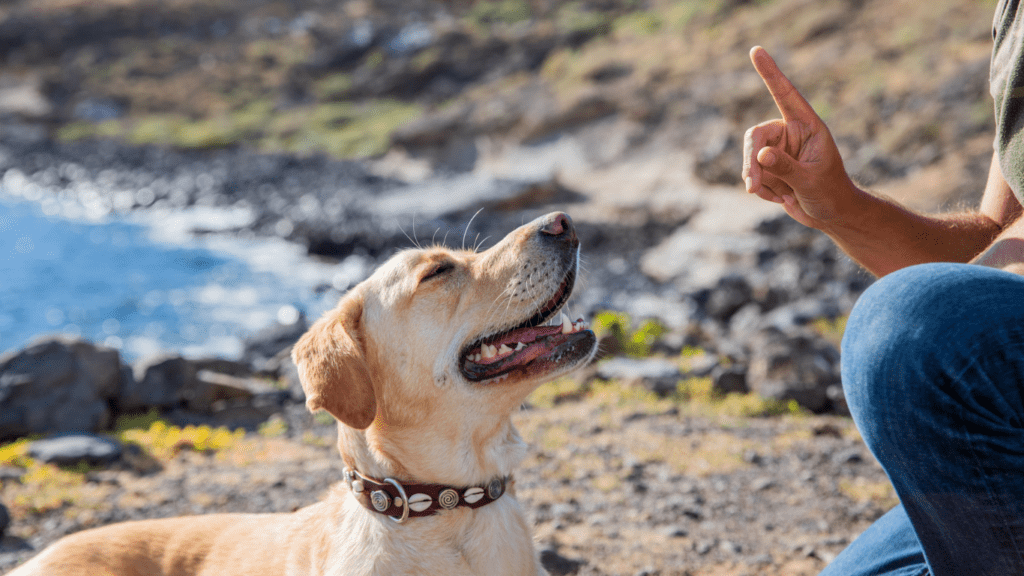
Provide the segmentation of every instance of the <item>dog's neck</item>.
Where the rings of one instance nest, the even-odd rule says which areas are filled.
[[[511,476],[525,456],[526,446],[510,420],[495,427],[491,434],[482,439],[469,432],[462,438],[446,446],[437,445],[429,439],[411,432],[404,438],[400,431],[389,430],[385,439],[380,429],[357,430],[344,425],[338,426],[338,448],[345,465],[365,475],[377,478],[391,477],[408,482],[465,486],[484,484],[494,478]],[[425,463],[441,462],[444,466],[430,466]],[[444,451],[438,454],[430,454],[431,450]]]

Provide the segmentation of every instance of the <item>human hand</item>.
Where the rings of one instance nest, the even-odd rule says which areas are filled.
[[[768,121],[748,129],[744,139],[744,158],[742,174],[748,192],[767,200],[782,204],[789,215],[806,226],[822,229],[843,216],[843,205],[852,200],[857,190],[847,174],[835,142],[827,127],[810,105],[800,94],[764,49],[758,46],[751,49],[750,56],[755,68],[764,81],[782,115],[782,119]]]

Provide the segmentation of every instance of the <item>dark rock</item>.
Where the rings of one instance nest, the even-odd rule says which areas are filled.
[[[741,308],[752,301],[753,295],[753,290],[749,282],[744,276],[737,274],[730,274],[719,279],[717,285],[711,290],[705,305],[706,314],[720,321],[726,321]]]
[[[11,517],[8,510],[1,502],[0,504],[0,538],[1,540],[4,536],[11,523]]]
[[[73,465],[84,462],[89,465],[105,465],[116,461],[122,456],[122,449],[119,443],[110,439],[92,435],[76,434],[32,442],[29,446],[28,451],[29,456],[40,461],[64,466]]]
[[[281,352],[291,347],[308,329],[308,323],[304,314],[300,314],[294,322],[288,323],[276,323],[261,330],[244,340],[243,344],[244,348],[242,362],[251,365],[256,372],[265,371],[267,363]]]
[[[831,300],[811,297],[803,299],[780,306],[763,317],[761,324],[761,328],[771,328],[783,332],[790,332],[793,328],[805,325],[815,320],[822,319],[834,319],[841,315],[841,310],[838,304]]]
[[[546,548],[541,550],[539,555],[542,566],[553,576],[566,576],[576,574],[585,563],[584,561],[580,560],[571,559],[561,555],[558,551],[552,548]]]
[[[119,399],[119,405],[122,410],[141,410],[153,407],[160,408],[173,408],[190,401],[202,403],[204,391],[197,377],[197,371],[194,363],[180,356],[174,355],[164,355],[145,359],[135,365],[135,381],[123,389]]]
[[[211,411],[204,412],[182,409],[176,409],[166,413],[166,418],[173,424],[179,426],[191,425],[196,426],[225,427],[232,430],[240,428],[250,431],[255,431],[274,414],[281,410],[278,404],[268,403],[261,406],[254,403],[221,404]]]
[[[720,394],[738,393],[743,394],[749,392],[747,381],[747,367],[742,365],[732,365],[727,367],[718,365],[711,373],[713,389]]]
[[[198,370],[196,374],[197,389],[202,392],[185,403],[191,410],[210,411],[217,402],[250,401],[256,394],[270,392],[269,386],[256,380],[236,377],[207,370]]]
[[[109,401],[113,400],[122,383],[122,369],[117,351],[74,339],[51,339],[36,343],[19,352],[0,358],[0,439],[33,434],[97,431],[104,428],[110,421]]]
[[[253,375],[253,371],[250,365],[244,362],[237,361],[218,358],[204,358],[191,361],[195,366],[197,371],[208,371],[221,374],[243,378]]]
[[[776,330],[763,330],[751,342],[751,361],[748,376],[748,386],[763,397],[779,400],[795,400],[802,406],[816,413],[827,411],[833,407],[827,390],[840,382],[839,351],[831,344],[816,334],[808,331],[783,334]]]

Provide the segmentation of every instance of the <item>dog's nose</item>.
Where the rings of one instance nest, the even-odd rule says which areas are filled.
[[[573,239],[576,235],[571,219],[568,215],[562,212],[558,212],[547,215],[541,225],[540,232],[546,235],[557,237],[564,235],[567,239]]]

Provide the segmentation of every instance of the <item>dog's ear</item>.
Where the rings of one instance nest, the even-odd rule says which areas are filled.
[[[315,323],[300,339],[293,348],[292,357],[298,369],[300,380],[307,398],[306,405],[310,411],[324,409],[340,421],[353,428],[366,429],[376,416],[376,401],[369,370],[365,360],[362,332],[363,295],[355,289],[344,297],[337,307]]]

